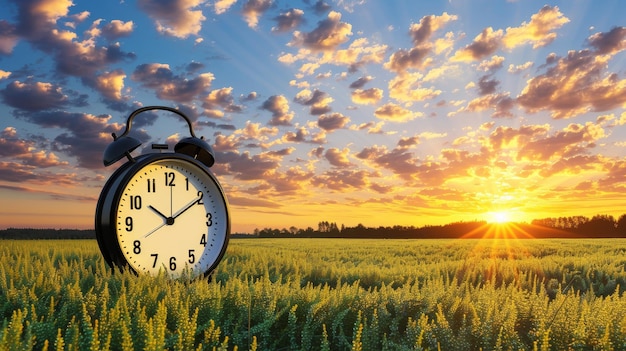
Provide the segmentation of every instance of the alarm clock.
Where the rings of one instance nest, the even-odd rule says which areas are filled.
[[[114,172],[105,184],[97,202],[95,221],[96,236],[100,250],[105,260],[111,268],[129,269],[136,274],[148,274],[153,276],[164,274],[171,278],[209,276],[221,260],[226,250],[230,233],[230,220],[227,199],[221,186],[209,168],[214,164],[214,154],[209,144],[201,138],[195,136],[192,125],[188,117],[178,110],[163,106],[148,106],[136,110],[129,115],[124,133],[118,137],[113,133],[114,141],[105,148],[103,160],[105,166],[109,166],[126,157],[127,161]],[[162,149],[157,153],[149,153],[134,157],[129,154],[141,145],[140,141],[127,135],[131,129],[133,117],[148,110],[163,110],[172,112],[184,118],[188,125],[191,136],[183,139],[175,145],[174,152],[167,152],[168,146],[163,144],[153,144],[153,148]]]

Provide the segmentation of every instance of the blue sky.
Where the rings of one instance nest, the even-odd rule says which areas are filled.
[[[621,1],[426,1],[205,1],[199,0],[102,2],[58,0],[1,1],[0,24],[0,227],[92,227],[96,200],[105,181],[119,164],[104,168],[101,154],[111,140],[110,133],[123,131],[127,116],[139,106],[164,105],[181,109],[193,120],[196,134],[205,136],[217,152],[214,169],[230,200],[235,232],[267,227],[315,227],[322,219],[347,225],[425,225],[496,217],[524,221],[551,216],[609,214],[618,216],[626,212],[626,137],[626,31],[622,14],[626,7]],[[147,113],[132,127],[147,148],[152,142],[174,143],[189,131],[176,116]]]

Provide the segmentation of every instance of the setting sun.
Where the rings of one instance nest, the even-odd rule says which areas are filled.
[[[507,211],[496,211],[492,212],[487,213],[487,221],[491,223],[501,224],[509,222],[513,221],[512,220],[512,216],[511,212]]]

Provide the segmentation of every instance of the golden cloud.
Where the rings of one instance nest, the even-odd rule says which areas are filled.
[[[366,105],[373,105],[377,103],[382,99],[383,95],[383,90],[376,88],[365,89],[367,90],[358,89],[354,90],[351,95],[354,103]]]
[[[387,120],[395,122],[405,122],[416,118],[422,114],[420,114],[404,108],[396,104],[392,103],[388,103],[375,110],[374,115],[380,119]]]
[[[570,21],[570,20],[561,13],[558,7],[551,7],[546,4],[538,13],[531,16],[530,22],[525,22],[519,27],[510,27],[506,29],[506,33],[503,38],[503,43],[506,48],[511,49],[529,42],[533,44],[534,49],[545,46],[552,42],[557,36],[554,31]]]

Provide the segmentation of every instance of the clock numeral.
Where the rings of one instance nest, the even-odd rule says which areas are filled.
[[[129,216],[125,218],[126,230],[127,231],[129,232],[133,230],[133,218]]]
[[[140,254],[141,252],[141,242],[139,240],[135,240],[133,243],[133,252],[136,254]]]
[[[187,192],[189,189],[189,179],[187,178],[185,178],[186,190]]]
[[[165,185],[168,186],[175,186],[174,181],[175,177],[175,173],[173,172],[166,172],[165,175]]]
[[[201,205],[203,205],[204,204],[203,199],[203,193],[202,191],[198,191],[197,195],[199,198],[197,202],[196,203],[196,204]]]
[[[189,258],[188,262],[191,264],[193,264],[195,262],[195,258],[194,251],[196,250],[190,249],[189,252]]]
[[[130,206],[131,210],[136,209],[138,210],[141,209],[142,205],[142,200],[141,196],[132,196],[131,194],[130,199]]]
[[[205,248],[207,243],[206,238],[206,234],[202,234],[200,242],[200,244],[204,246]]]
[[[176,257],[171,257],[169,262],[169,266],[170,270],[174,271],[175,269],[176,271]]]
[[[153,265],[152,268],[155,268],[156,266],[157,261],[158,257],[158,254],[151,254],[151,257],[154,257]]]
[[[148,191],[149,192],[156,192],[156,183],[154,178],[150,179],[147,179]]]
[[[207,213],[206,216],[207,219],[206,222],[207,227],[209,227],[213,224],[212,221],[212,217],[211,213]]]

